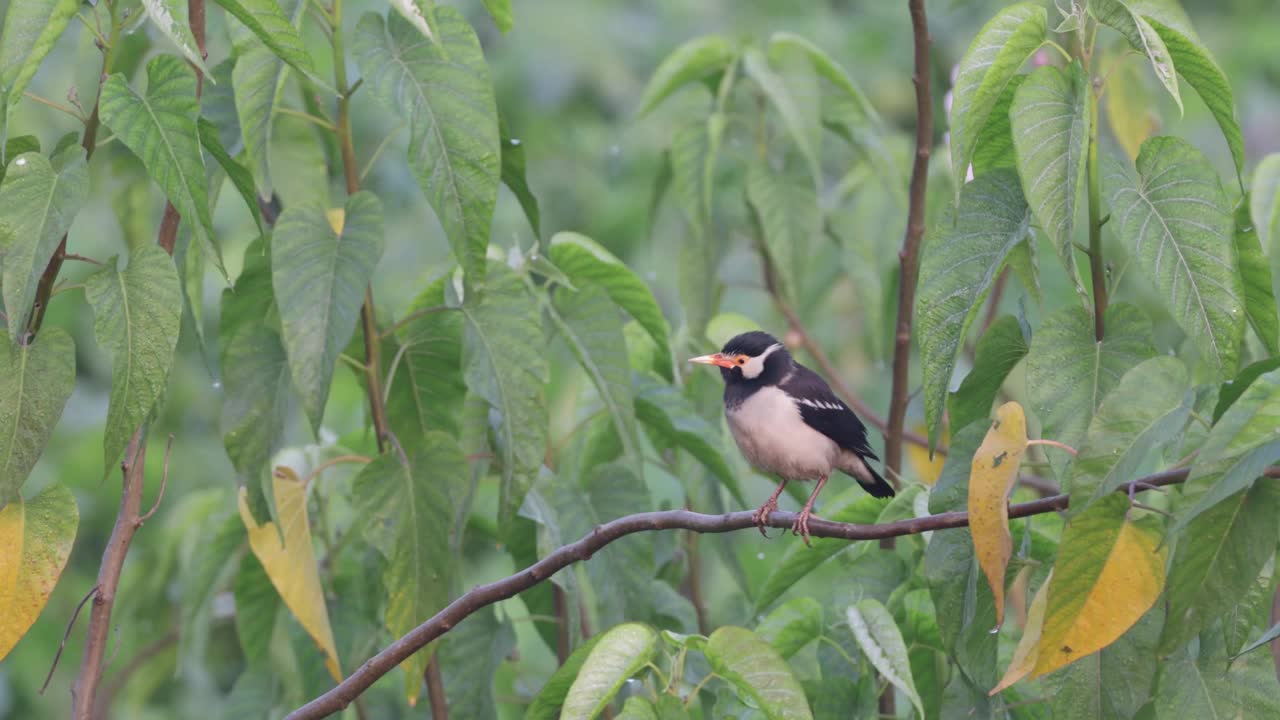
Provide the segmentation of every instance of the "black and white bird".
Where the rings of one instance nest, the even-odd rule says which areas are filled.
[[[769,514],[778,508],[777,500],[789,480],[817,480],[817,484],[791,529],[808,543],[808,524],[814,502],[835,468],[852,477],[874,497],[893,497],[894,490],[869,463],[878,459],[868,444],[865,425],[819,375],[795,361],[783,344],[767,333],[755,331],[741,334],[728,341],[719,353],[692,358],[692,362],[718,366],[725,382],[724,401],[726,417],[735,441],[752,466],[780,477],[782,482],[771,496],[753,515],[763,535]]]

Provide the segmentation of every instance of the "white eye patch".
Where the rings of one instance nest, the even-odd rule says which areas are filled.
[[[751,379],[757,378],[763,372],[766,360],[772,353],[784,347],[781,343],[775,343],[768,348],[760,355],[749,359],[746,363],[741,366],[741,370],[744,378]]]

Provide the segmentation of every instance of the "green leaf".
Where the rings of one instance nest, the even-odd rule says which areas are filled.
[[[1275,482],[1262,482],[1211,507],[1186,524],[1178,541],[1170,567],[1168,583],[1169,618],[1161,644],[1162,655],[1174,652],[1202,630],[1231,611],[1246,593],[1269,559],[1273,557],[1280,534],[1274,521],[1280,513],[1280,490]]]
[[[395,13],[386,20],[371,12],[360,18],[352,48],[370,90],[380,101],[406,119],[410,127],[408,162],[435,212],[463,269],[469,285],[483,279],[491,223],[501,174],[501,150],[497,110],[487,65],[475,32],[456,9],[440,6],[434,13],[440,35],[438,44],[426,41],[412,23]]]
[[[649,661],[655,650],[657,635],[650,627],[637,623],[627,623],[614,627],[603,633],[590,652],[564,700],[560,720],[591,720],[599,715],[617,693],[625,681],[638,673]]]
[[[1254,363],[1242,369],[1233,379],[1226,382],[1220,386],[1212,419],[1212,424],[1216,424],[1222,416],[1240,397],[1256,379],[1265,373],[1280,368],[1280,357],[1272,357]]]
[[[1010,78],[991,110],[988,121],[978,134],[972,160],[972,168],[975,177],[990,171],[1002,168],[1017,169],[1017,157],[1015,152],[1010,111],[1018,90],[1031,75],[1019,74]]]
[[[186,59],[202,72],[208,73],[203,61],[202,53],[191,31],[187,0],[142,0],[142,4],[148,16],[158,29],[175,44]]]
[[[463,316],[455,310],[444,309],[447,274],[427,286],[406,309],[406,318],[412,317],[396,333],[401,345],[400,364],[392,378],[387,408],[390,422],[403,442],[415,443],[417,438],[432,430],[444,431],[456,436],[459,432],[459,416],[467,388],[462,380],[462,354]]]
[[[0,182],[2,182],[10,162],[20,154],[31,152],[39,153],[41,148],[39,139],[32,135],[24,135],[10,138],[3,143],[3,155],[0,159]]]
[[[1049,65],[1036,69],[1018,89],[1009,111],[1013,144],[1016,151],[1018,171],[1027,202],[1034,212],[1037,222],[1055,248],[1081,298],[1087,297],[1077,271],[1073,241],[1074,222],[1083,196],[1088,145],[1092,118],[1090,90],[1086,74],[1077,61],[1064,70]]]
[[[1263,249],[1271,258],[1272,289],[1275,296],[1280,299],[1280,153],[1274,153],[1263,158],[1256,167],[1250,191],[1249,201],[1251,218]]]
[[[1133,247],[1143,270],[1168,299],[1175,319],[1196,345],[1203,359],[1215,368],[1220,378],[1235,373],[1244,321],[1241,282],[1236,270],[1231,237],[1233,229],[1229,208],[1216,172],[1201,152],[1182,139],[1157,136],[1144,143],[1137,161],[1138,178],[1133,178],[1117,161],[1109,164],[1106,181],[1110,191],[1114,225],[1119,239]]]
[[[1148,20],[1139,11],[1143,8],[1133,9],[1131,0],[1091,0],[1090,9],[1099,22],[1115,29],[1128,39],[1132,47],[1147,57],[1157,77],[1176,103],[1181,114],[1183,106],[1178,85],[1174,61],[1163,39]]]
[[[236,58],[231,81],[235,99],[235,105],[244,143],[247,160],[260,194],[269,198],[273,190],[270,162],[270,150],[273,128],[273,115],[281,96],[288,66],[265,47],[257,46],[249,49]],[[305,7],[306,3],[301,1],[300,6]]]
[[[689,226],[689,238],[681,244],[677,261],[677,283],[688,336],[694,338],[701,337],[708,321],[717,308],[717,295],[721,283],[715,278],[718,259],[710,231],[712,216],[712,203],[716,186],[713,181],[726,119],[723,113],[713,113],[705,120],[681,125],[673,132],[670,149],[673,195]]]
[[[29,345],[16,345],[0,340],[0,507],[15,497],[46,446],[75,384],[76,365],[74,344],[70,335],[60,328],[50,327],[42,331]]]
[[[525,711],[524,720],[558,720],[560,713],[560,709],[569,690],[592,651],[605,635],[599,634],[586,640],[569,655],[561,666],[551,675]]]
[[[84,151],[77,146],[56,158],[54,163],[38,153],[25,153],[13,159],[0,187],[0,258],[3,262],[3,297],[10,337],[18,343],[26,333],[38,283],[55,251],[89,194],[89,177]]]
[[[919,302],[916,315],[925,374],[924,393],[927,426],[931,445],[936,442],[957,355],[970,325],[1011,250],[1029,235],[1031,214],[1023,198],[1016,176],[1012,172],[1002,170],[986,174],[965,185],[956,208],[947,208],[945,216],[925,240],[919,279]]]
[[[992,405],[1007,376],[1027,354],[1029,349],[1021,324],[1015,317],[1006,315],[1001,317],[990,326],[978,341],[972,369],[955,391],[949,394],[947,401],[951,433],[956,433],[971,423],[989,418]]]
[[[675,91],[688,84],[704,79],[725,68],[737,59],[739,52],[737,43],[721,35],[712,34],[696,37],[677,48],[664,58],[649,80],[638,104],[637,116],[644,116]]]
[[[1232,659],[1234,659],[1251,652],[1258,648],[1269,644],[1278,637],[1280,637],[1280,621],[1267,630],[1257,639],[1240,650]]]
[[[1194,396],[1189,392],[1190,382],[1185,368],[1180,360],[1165,355],[1146,360],[1128,371],[1105,397],[1090,421],[1086,437],[1072,466],[1070,485],[1072,515],[1078,514],[1093,501],[1114,491],[1138,475],[1150,452],[1176,437],[1186,423]]]
[[[245,203],[260,233],[264,232],[261,211],[254,188],[254,182],[250,171],[229,155],[220,140],[217,127],[203,117],[197,121],[202,147],[218,162]]]
[[[761,621],[755,630],[756,635],[770,643],[784,659],[788,659],[809,643],[823,635],[823,610],[821,604],[811,597],[803,596],[794,598],[779,606]]]
[[[815,188],[821,187],[821,165],[819,159],[820,143],[822,131],[820,105],[816,96],[804,91],[804,82],[797,83],[795,78],[785,78],[773,69],[762,52],[754,47],[748,47],[742,52],[743,66],[747,76],[753,80],[778,112],[789,135],[806,163]],[[792,90],[801,90],[798,94]]]
[[[526,177],[526,162],[523,143],[520,139],[512,137],[504,120],[500,115],[499,120],[501,151],[502,157],[501,180],[516,197],[536,237],[540,237],[540,213],[537,199],[529,187]]]
[[[483,0],[483,4],[486,10],[494,21],[499,30],[504,34],[510,31],[513,26],[513,20],[510,0]]]
[[[113,74],[102,86],[99,108],[101,120],[143,163],[149,175],[161,188],[182,217],[186,219],[204,251],[225,278],[226,272],[212,229],[204,164],[197,131],[198,101],[196,97],[196,79],[191,67],[172,55],[159,55],[147,64],[148,85],[145,96],[130,87],[121,73]]]
[[[1027,358],[1027,388],[1031,407],[1041,422],[1041,435],[1077,448],[1085,437],[1094,412],[1127,371],[1155,354],[1150,320],[1136,307],[1123,303],[1116,303],[1107,307],[1104,317],[1106,333],[1102,342],[1095,341],[1093,319],[1089,313],[1078,307],[1065,308],[1048,317],[1033,339]],[[1066,461],[1055,454],[1050,457],[1059,473]]]
[[[0,510],[0,545],[6,549],[0,560],[0,659],[4,659],[35,622],[64,571],[74,543],[80,518],[75,498],[66,485],[52,484],[26,502],[20,496]]]
[[[773,33],[770,37],[767,49],[771,60],[779,53],[785,51],[796,51],[804,55],[812,64],[814,71],[841,91],[847,99],[853,101],[869,122],[879,125],[880,120],[873,106],[845,69],[828,53],[808,39],[796,34],[785,31]]]
[[[677,388],[661,382],[650,376],[636,373],[631,377],[635,391],[634,401],[637,417],[663,445],[674,445],[690,453],[720,481],[739,505],[747,504],[736,476],[724,457],[719,446],[711,439],[719,439],[719,433],[696,410]]]
[[[1160,660],[1157,654],[1159,634],[1166,617],[1160,604],[1147,612],[1139,622],[1114,643],[1098,652],[1082,658],[1046,678],[1045,685],[1049,690],[1050,718],[1088,718],[1092,720],[1133,720],[1141,708],[1149,702]]]
[[[774,173],[764,160],[751,163],[747,172],[747,197],[763,235],[764,244],[784,297],[794,306],[800,296],[808,260],[822,221],[817,198],[812,187],[792,182]]]
[[[1237,208],[1235,215],[1235,231],[1233,237],[1238,268],[1242,283],[1244,306],[1247,319],[1269,354],[1273,356],[1280,355],[1280,317],[1274,292],[1272,272],[1260,241],[1257,229],[1250,217],[1250,212],[1247,203]]]
[[[872,598],[866,598],[847,609],[846,614],[849,624],[860,647],[872,664],[886,680],[906,694],[923,719],[924,715],[923,705],[915,686],[903,637],[893,618],[880,602]]]
[[[659,720],[655,706],[647,699],[640,696],[632,696],[627,699],[621,711],[617,717],[620,720]]]
[[[0,139],[7,137],[7,109],[18,100],[45,57],[65,30],[80,6],[78,0],[26,0],[9,3],[0,30]],[[0,158],[0,164],[6,164],[11,158],[6,147],[4,156]]]
[[[294,20],[287,16],[276,0],[213,0],[229,14],[234,16],[257,36],[260,41],[278,57],[305,75],[320,87],[327,87],[316,76],[314,62],[307,51]]]
[[[334,231],[320,206],[288,207],[278,218],[271,247],[272,281],[283,328],[282,333],[294,382],[314,431],[320,428],[337,358],[353,334],[368,284],[384,248],[382,204],[374,194],[362,191],[348,198],[345,207],[345,221],[340,235]]]
[[[548,307],[553,323],[564,338],[597,390],[597,394],[613,423],[632,471],[643,478],[643,457],[636,430],[631,375],[628,358],[617,350],[626,346],[619,320],[621,313],[602,288],[594,283],[580,284],[577,292],[563,287],[555,292],[553,303]]]
[[[1190,494],[1204,492],[1192,507],[1178,514],[1178,520],[1171,532],[1176,532],[1187,526],[1197,517],[1231,496],[1251,486],[1265,468],[1280,459],[1280,433],[1275,432],[1280,425],[1280,370],[1274,370],[1258,377],[1212,427],[1191,470],[1184,491]]]
[[[974,154],[977,141],[1007,85],[1026,61],[1041,45],[1046,36],[1047,14],[1043,7],[1024,2],[1007,7],[998,12],[979,32],[961,60],[956,78],[950,115],[953,175],[959,180],[964,179]]]
[[[773,603],[800,580],[840,552],[851,549],[849,542],[834,538],[812,538],[812,547],[797,543],[789,544],[779,561],[775,563],[755,598],[755,610],[759,613],[770,607]],[[865,524],[874,524],[887,503],[877,498],[873,498],[857,488],[850,488],[825,504],[822,508],[823,517],[834,522]]]
[[[1157,718],[1268,718],[1280,715],[1280,688],[1277,684],[1274,665],[1270,658],[1245,658],[1230,664],[1222,651],[1206,652],[1203,641],[1199,657],[1194,657],[1189,649],[1182,649],[1162,662],[1154,700]]]
[[[84,281],[86,297],[94,312],[94,334],[98,344],[112,356],[112,383],[104,439],[104,474],[112,470],[132,435],[147,418],[164,392],[173,362],[181,323],[182,297],[177,271],[170,256],[157,245],[141,245],[134,249],[124,270],[119,269],[118,258],[114,258]]]
[[[469,617],[443,638],[438,651],[450,716],[460,718],[498,718],[494,689],[494,681],[499,669],[516,647],[514,632],[509,621],[500,622],[492,605]]]
[[[403,17],[407,20],[425,37],[434,43],[438,42],[439,32],[436,26],[435,11],[436,4],[435,0],[391,0],[392,7]]]
[[[502,476],[498,517],[500,526],[507,524],[515,514],[543,461],[548,429],[547,409],[543,392],[548,372],[547,358],[538,305],[516,273],[500,263],[490,263],[488,277],[480,293],[468,293],[462,306],[464,318],[463,364],[465,381],[470,391],[484,398],[500,416],[496,431]]]
[[[583,235],[570,232],[560,232],[553,236],[547,251],[548,258],[576,285],[596,283],[608,293],[610,299],[628,313],[646,330],[657,346],[664,377],[671,379],[671,351],[668,340],[670,330],[652,291],[637,274],[600,244]]]
[[[710,635],[703,651],[713,671],[730,683],[741,698],[747,699],[771,720],[808,720],[813,717],[804,693],[786,661],[767,643],[745,628],[723,625]]]
[[[233,583],[236,633],[245,657],[250,665],[259,665],[269,661],[270,642],[276,622],[277,614],[282,602],[263,566],[254,553],[248,552],[241,559]]]

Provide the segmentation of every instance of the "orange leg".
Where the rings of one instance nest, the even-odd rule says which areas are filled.
[[[809,538],[809,531],[808,524],[812,514],[812,508],[816,498],[823,488],[829,477],[825,475],[820,477],[814,490],[806,502],[794,523],[792,529],[794,534],[800,535],[807,546],[811,546]]]
[[[763,536],[768,537],[765,530],[767,521],[772,512],[778,510],[778,506],[777,499],[783,491],[787,481],[783,480],[767,501],[761,506],[753,512],[753,518],[759,530]]]

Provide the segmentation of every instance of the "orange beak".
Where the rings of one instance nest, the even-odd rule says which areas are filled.
[[[725,368],[730,368],[734,367],[734,363],[729,359],[720,353],[713,354],[696,357],[689,359],[689,362],[719,366]]]

